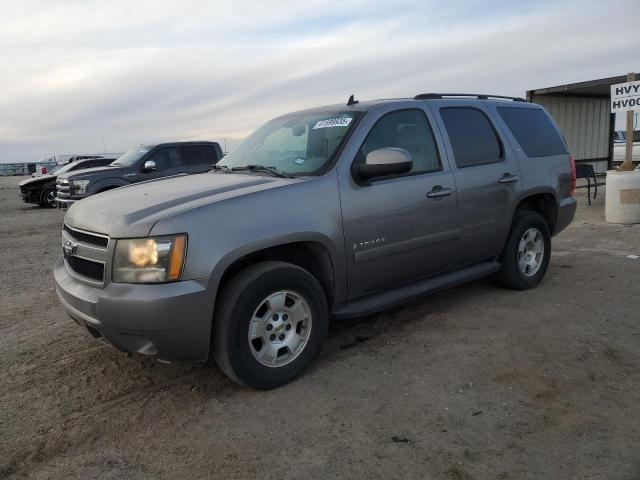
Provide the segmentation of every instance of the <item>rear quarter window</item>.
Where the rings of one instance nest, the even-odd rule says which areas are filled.
[[[505,122],[524,152],[529,157],[541,157],[566,154],[567,150],[560,134],[550,120],[545,112],[539,109],[508,107],[497,108],[499,114]]]

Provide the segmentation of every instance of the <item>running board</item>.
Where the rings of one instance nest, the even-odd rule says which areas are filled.
[[[332,310],[332,318],[340,319],[358,317],[368,315],[401,305],[409,301],[450,288],[463,283],[484,277],[496,272],[500,269],[500,262],[484,262],[422,280],[406,285],[358,299]]]

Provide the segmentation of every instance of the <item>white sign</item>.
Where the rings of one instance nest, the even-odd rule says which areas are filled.
[[[628,82],[611,86],[611,113],[628,111],[640,110],[640,81],[631,81],[633,82]]]

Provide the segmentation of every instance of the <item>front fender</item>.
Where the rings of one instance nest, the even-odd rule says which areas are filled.
[[[104,179],[101,179],[95,182],[89,183],[88,195],[92,195],[100,192],[106,189],[116,188],[123,186],[130,185],[130,183],[125,180],[118,178],[108,178]]]

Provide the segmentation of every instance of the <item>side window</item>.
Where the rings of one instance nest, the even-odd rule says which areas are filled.
[[[202,145],[197,145],[193,146],[184,147],[183,150],[186,154],[184,164],[191,166],[214,165],[216,161],[216,153],[213,147]]]
[[[508,107],[497,108],[499,114],[503,119],[528,157],[539,157],[566,154],[567,150],[560,134],[543,111],[539,109]]]
[[[460,168],[498,162],[502,160],[502,145],[489,119],[481,110],[471,107],[445,107],[440,109],[440,114],[443,120],[452,146],[456,164]]]
[[[422,111],[414,109],[412,110],[403,110],[390,113],[382,117],[373,127],[369,133],[360,150],[359,161],[364,161],[367,154],[376,149],[391,147],[402,148],[411,154],[413,161],[413,165],[410,173],[423,173],[441,170],[441,166],[432,130],[425,115]]]
[[[182,157],[180,149],[175,147],[170,148],[163,148],[153,154],[148,160],[154,161],[156,164],[156,171],[160,172],[170,168],[176,167],[180,167],[182,164]]]

